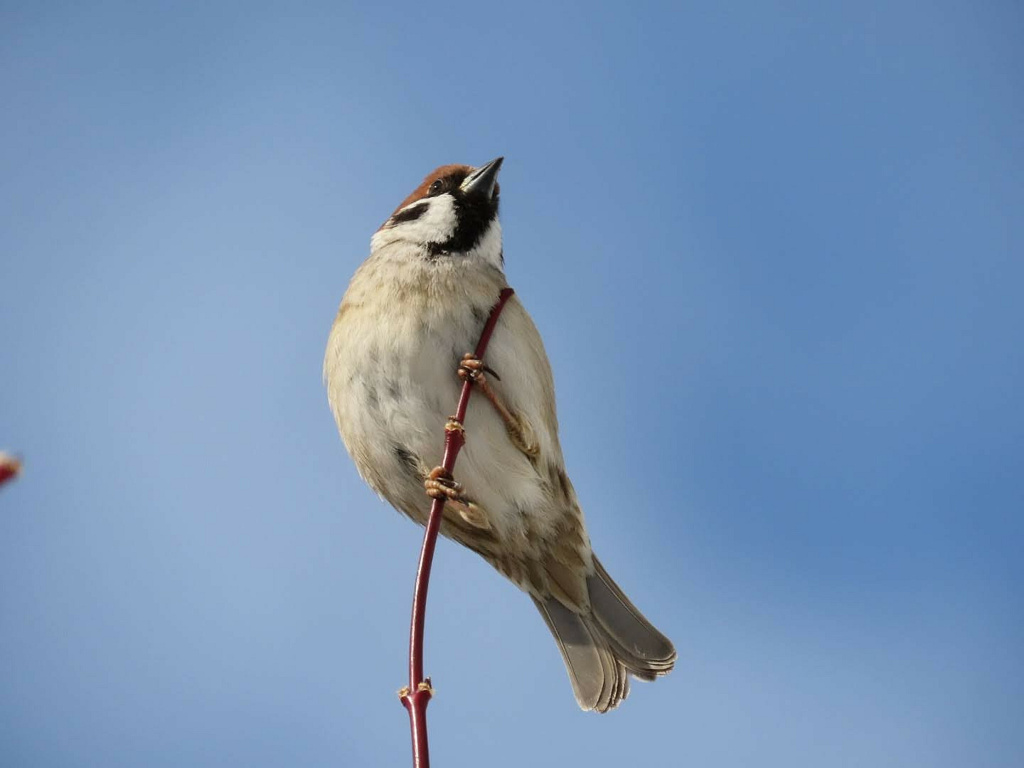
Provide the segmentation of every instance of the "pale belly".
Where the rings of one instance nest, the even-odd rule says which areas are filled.
[[[454,413],[462,384],[456,370],[463,354],[475,348],[487,311],[476,307],[435,324],[444,328],[443,334],[425,323],[406,322],[386,335],[368,317],[346,316],[333,331],[325,370],[329,394],[342,437],[361,475],[382,497],[417,522],[424,523],[431,503],[423,488],[424,474],[442,462],[445,422]],[[472,396],[466,418],[466,443],[453,473],[471,499],[485,511],[495,539],[525,547],[533,517],[542,511],[547,501],[536,469],[509,439],[504,424],[486,398]],[[487,359],[505,366],[518,365],[509,335],[496,333]]]

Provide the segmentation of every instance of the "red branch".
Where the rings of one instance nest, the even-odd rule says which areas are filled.
[[[18,458],[0,451],[0,486],[9,481],[17,477],[21,470],[21,463]]]
[[[412,734],[413,768],[429,768],[429,757],[426,718],[426,709],[433,692],[429,679],[423,676],[423,640],[426,603],[430,572],[444,505],[444,499],[433,499],[426,527],[418,565],[412,608],[409,654],[409,686],[400,691],[400,698],[409,715]],[[463,384],[455,415],[445,426],[445,440],[442,466],[449,474],[453,472],[458,454],[465,443],[463,426],[473,384],[468,378]],[[499,316],[514,290],[504,287],[492,309],[475,350],[476,358],[483,358]]]

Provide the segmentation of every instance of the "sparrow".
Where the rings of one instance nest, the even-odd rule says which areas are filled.
[[[323,370],[328,399],[342,439],[361,477],[394,508],[424,526],[432,497],[445,499],[440,533],[474,551],[532,598],[558,645],[579,707],[604,713],[618,705],[629,693],[629,675],[647,681],[669,673],[677,656],[672,643],[647,620],[611,578],[593,552],[577,495],[567,474],[560,445],[552,372],[539,332],[515,294],[499,316],[484,362],[470,355],[500,291],[506,288],[497,178],[503,157],[481,166],[444,165],[431,172],[372,235],[369,258],[357,269],[342,299],[329,335]],[[470,399],[466,420],[466,441],[452,478],[439,466],[444,429],[467,377],[487,396]]]

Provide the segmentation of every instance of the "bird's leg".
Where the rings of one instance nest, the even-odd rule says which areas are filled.
[[[503,421],[510,438],[519,449],[530,458],[535,458],[539,453],[539,446],[531,439],[532,433],[517,416],[508,409],[491,386],[486,375],[488,372],[500,381],[500,376],[486,365],[474,353],[467,353],[463,357],[458,368],[458,374],[461,379],[471,381],[491,403]]]

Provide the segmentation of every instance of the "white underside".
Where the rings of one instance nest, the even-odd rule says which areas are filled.
[[[410,473],[397,452],[398,446],[419,457],[427,469],[441,464],[444,422],[454,413],[461,385],[455,370],[463,354],[474,349],[487,314],[505,282],[499,269],[482,269],[478,261],[461,256],[439,261],[409,260],[408,248],[399,244],[378,249],[355,275],[344,300],[348,307],[331,331],[324,368],[329,400],[344,442],[363,477],[378,493],[402,511],[422,523],[430,507],[420,478]],[[472,397],[466,419],[467,441],[454,474],[474,501],[482,506],[500,539],[523,544],[527,527],[545,536],[557,516],[549,513],[550,498],[543,492],[537,470],[509,438],[502,420],[483,396]],[[514,296],[507,306],[491,340],[485,362],[502,376],[494,385],[510,407],[533,424],[542,454],[562,464],[556,425],[542,406],[554,396],[549,367],[538,332]]]

